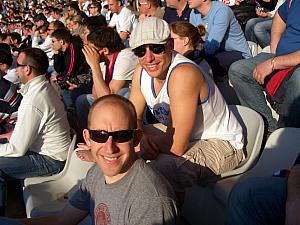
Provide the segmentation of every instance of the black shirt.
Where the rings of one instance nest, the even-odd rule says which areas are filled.
[[[183,11],[181,16],[179,18],[179,16],[176,9],[174,8],[166,7],[165,10],[164,16],[163,18],[166,22],[170,24],[170,23],[178,21],[188,21],[189,23],[190,12],[191,14],[191,9],[190,9],[188,4],[186,2],[186,5]]]

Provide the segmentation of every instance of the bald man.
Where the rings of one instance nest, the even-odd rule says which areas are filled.
[[[18,220],[23,224],[45,224],[49,225],[53,224],[58,225],[77,224],[90,213],[94,224],[128,224],[132,225],[137,224],[149,225],[156,224],[178,224],[178,213],[173,190],[164,177],[153,170],[141,159],[137,159],[134,147],[138,145],[142,136],[141,131],[137,129],[137,117],[133,104],[127,99],[117,95],[107,95],[98,99],[93,105],[90,111],[88,123],[88,128],[83,131],[85,141],[93,159],[96,163],[88,172],[86,177],[70,200],[68,205],[59,213],[46,217]],[[0,218],[0,225],[2,221]]]

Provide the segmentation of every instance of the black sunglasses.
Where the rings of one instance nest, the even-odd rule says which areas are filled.
[[[23,67],[28,66],[34,68],[36,67],[30,65],[24,64],[19,64],[17,61],[17,67]]]
[[[159,54],[163,52],[165,52],[166,48],[167,47],[163,44],[150,44],[148,45],[144,45],[136,48],[132,50],[133,52],[136,56],[141,58],[142,57],[146,54],[146,47],[149,47],[150,51],[155,54]]]
[[[106,131],[102,130],[89,130],[90,138],[94,141],[98,143],[104,143],[108,140],[109,136],[112,136],[113,141],[119,143],[123,143],[129,141],[133,138],[135,131],[136,130],[122,130],[111,132]]]

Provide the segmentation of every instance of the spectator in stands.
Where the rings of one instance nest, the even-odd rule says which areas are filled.
[[[197,65],[190,60],[172,50],[172,41],[170,41],[170,33],[169,26],[166,22],[155,17],[149,17],[139,22],[130,39],[130,45],[138,59],[140,64],[136,69],[134,74],[130,97],[137,111],[139,126],[145,133],[138,150],[141,157],[148,160],[154,160],[150,163],[167,177],[173,184],[177,191],[181,191],[192,184],[199,178],[211,177],[233,169],[244,159],[243,150],[243,136],[241,126],[226,104],[219,90],[210,78],[202,74]],[[142,125],[144,111],[147,106],[160,124],[146,126]]]
[[[137,127],[136,113],[134,107],[130,101],[120,96],[114,95],[108,95],[97,100],[91,109],[88,128],[84,130],[84,135],[86,143],[90,150],[93,159],[96,163],[88,172],[85,179],[80,183],[78,188],[63,210],[55,214],[38,218],[33,218],[19,219],[18,221],[25,225],[42,224],[64,225],[79,224],[88,214],[92,217],[93,224],[137,224],[146,225],[161,224],[172,225],[179,224],[179,213],[177,209],[174,191],[170,185],[163,176],[154,170],[141,159],[138,160],[134,148],[139,142],[142,136],[141,132]],[[4,218],[1,218],[0,223],[5,222]],[[10,221],[12,225],[14,221]]]
[[[33,36],[32,29],[32,24],[25,24],[22,29],[22,35],[23,33],[20,49],[22,50],[24,49],[32,46],[32,34]]]
[[[80,11],[80,9],[77,3],[78,2],[70,2],[72,3],[68,4],[68,14],[69,16],[73,16],[80,15],[83,19],[87,18],[87,15],[82,11]]]
[[[88,44],[87,37],[92,31],[96,31],[98,29],[102,27],[106,27],[107,25],[105,18],[103,21],[103,17],[94,16],[86,18],[83,24],[83,31],[81,37],[84,45],[86,45]]]
[[[11,49],[14,55],[17,56],[20,50],[19,48],[20,48],[21,43],[22,39],[21,35],[17,32],[13,32],[9,34],[11,41]]]
[[[84,86],[74,92],[73,89],[77,88],[78,82],[77,76],[81,74],[86,74],[88,71],[88,66],[82,51],[83,44],[81,39],[78,37],[73,37],[69,31],[65,29],[58,29],[52,33],[52,37],[54,57],[54,68],[58,75],[56,78],[58,83],[61,88],[61,93],[65,104],[67,108],[72,107],[76,99],[80,94],[84,94],[87,90],[86,91]],[[82,91],[82,93],[79,92]]]
[[[155,16],[161,19],[163,18],[164,14],[164,8],[160,7],[159,2],[158,0],[139,0],[138,4],[139,8],[139,19],[142,19],[146,17]]]
[[[101,14],[101,4],[99,2],[95,2],[95,1],[91,3],[88,7],[89,12],[89,16],[100,16]]]
[[[17,111],[20,104],[22,98],[21,94],[17,93],[18,89],[17,86],[12,83],[4,78],[12,64],[12,57],[11,52],[0,48],[0,144],[7,141],[6,137],[11,133],[14,127],[15,123],[17,119]]]
[[[241,26],[243,30],[245,30],[245,26],[248,21],[253,18],[257,17],[256,13],[256,9],[257,7],[262,8],[268,12],[274,10],[277,1],[275,0],[258,0],[252,1],[254,0],[223,0],[221,1],[227,5],[230,5],[232,9],[237,20]]]
[[[82,128],[86,128],[88,112],[93,102],[99,97],[110,94],[118,94],[122,88],[128,88],[135,68],[138,63],[137,59],[129,48],[125,48],[119,36],[112,28],[103,27],[93,32],[88,35],[88,45],[85,45],[83,52],[86,58],[87,63],[90,65],[93,77],[93,95],[84,95],[79,97],[76,102],[76,106],[77,114],[81,122]]]
[[[24,85],[19,92],[23,95],[23,99],[18,110],[18,118],[14,130],[9,138],[9,143],[4,144],[0,144],[0,180],[1,184],[0,195],[2,211],[5,204],[5,184],[6,180],[19,179],[23,179],[27,177],[49,175],[59,172],[63,168],[70,142],[70,131],[63,105],[57,94],[46,79],[45,76],[48,66],[48,60],[46,55],[42,50],[35,48],[23,50],[19,55],[17,61],[18,65],[17,70],[20,80]]]
[[[205,28],[201,25],[198,27],[193,26],[192,24],[186,21],[178,21],[170,24],[171,33],[171,37],[174,43],[174,50],[191,60],[198,64],[203,73],[209,74],[212,78],[213,76],[211,68],[204,58],[204,48],[203,46],[204,42],[202,38],[206,32]]]
[[[60,29],[64,29],[65,27],[63,23],[61,21],[55,20],[56,21],[51,21],[53,22],[49,23],[48,29],[48,33],[50,36],[50,38],[52,34],[55,30]]]
[[[60,9],[56,8],[54,8],[52,12],[52,17],[57,21],[62,21],[60,22],[64,23],[64,18],[62,16],[62,11]]]
[[[300,34],[299,24],[300,16],[299,12],[300,8],[300,2],[293,2],[287,1],[280,6],[274,17],[273,22],[271,35],[271,53],[261,53],[253,58],[236,62],[230,67],[229,76],[230,80],[233,85],[241,104],[250,107],[263,115],[266,119],[268,123],[268,130],[271,132],[278,128],[278,126],[285,126],[300,127],[300,77],[300,67],[294,70],[290,79],[285,84],[285,93],[283,102],[277,102],[279,117],[278,123],[272,116],[271,109],[267,106],[265,96],[263,92],[264,88],[263,87],[269,78],[277,71],[298,65],[300,62],[300,42],[297,41]]]
[[[257,18],[253,18],[249,20],[246,24],[245,31],[245,36],[247,40],[247,41],[251,41],[260,45],[261,48],[263,48],[270,45],[271,35],[272,20],[279,7],[283,4],[284,0],[279,0],[274,10],[270,12],[266,12],[265,9],[264,9],[260,7],[256,9]]]
[[[18,73],[17,75],[16,68],[17,65],[16,61],[16,57],[12,55],[12,63],[6,65],[9,66],[9,68],[4,70],[5,71],[5,75],[3,75],[4,78],[12,83],[16,84],[17,85],[19,84]],[[11,53],[11,48],[8,44],[4,43],[0,43],[0,50],[4,50],[10,53]],[[9,60],[8,58],[6,62],[10,62],[10,58]]]
[[[265,224],[280,225],[284,224],[289,225],[298,225],[300,220],[299,212],[300,204],[300,167],[299,164],[293,167],[288,177],[260,177],[247,179],[247,180],[237,184],[231,192],[228,203],[228,207],[225,225],[238,225],[243,224],[260,225]]]
[[[81,36],[83,27],[82,26],[83,22],[83,18],[81,16],[77,15],[75,16],[70,17],[70,28],[71,34],[77,36]]]
[[[170,24],[170,23],[181,20],[188,21],[190,16],[191,10],[188,5],[187,0],[166,0],[167,4],[167,8],[166,6],[165,11],[163,18],[166,21]]]
[[[251,57],[251,53],[243,33],[232,11],[229,7],[218,1],[204,0],[189,0],[189,7],[193,9],[190,16],[190,21],[195,27],[201,24],[206,28],[207,32],[204,45],[206,59],[212,68],[215,80],[218,80],[223,77],[227,77],[229,68],[232,63],[240,59]]]
[[[109,24],[109,26],[114,28],[115,27],[122,40],[124,41],[128,39],[137,21],[134,13],[129,9],[124,6],[123,5],[121,0],[108,0],[109,8],[114,14]],[[125,42],[125,45],[127,45],[127,42]]]
[[[47,19],[44,15],[43,13],[39,13],[34,19],[34,25],[33,32],[37,30],[38,28],[48,24]]]
[[[51,60],[53,56],[52,47],[52,39],[50,35],[48,33],[48,26],[44,25],[39,27],[35,30],[33,30],[33,34],[32,45],[33,48],[38,48],[44,51],[46,54],[48,58],[48,61],[52,61]],[[42,40],[42,43],[39,44],[39,40]],[[52,64],[51,66],[53,65],[53,61],[51,64]]]

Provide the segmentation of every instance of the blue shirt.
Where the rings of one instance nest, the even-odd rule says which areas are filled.
[[[278,11],[279,15],[281,18],[286,24],[286,28],[284,32],[281,37],[276,49],[276,55],[281,56],[279,55],[284,55],[292,53],[296,51],[300,50],[300,1],[298,0],[287,0],[279,7]],[[288,6],[288,5],[291,1],[291,5],[290,10]]]
[[[206,27],[207,33],[204,46],[206,54],[214,54],[218,51],[237,51],[242,52],[243,57],[247,58],[251,57],[251,53],[244,35],[241,28],[236,19],[231,9],[227,6],[221,2],[217,1],[212,1],[211,7],[207,15],[203,16],[195,9],[193,9],[190,15],[190,21],[195,27],[201,24]]]
[[[168,24],[173,23],[171,22],[182,21],[189,21],[190,13],[191,13],[191,9],[190,9],[188,4],[187,3],[183,11],[181,16],[179,16],[176,9],[174,8],[167,7],[165,8],[165,12],[163,18]]]

